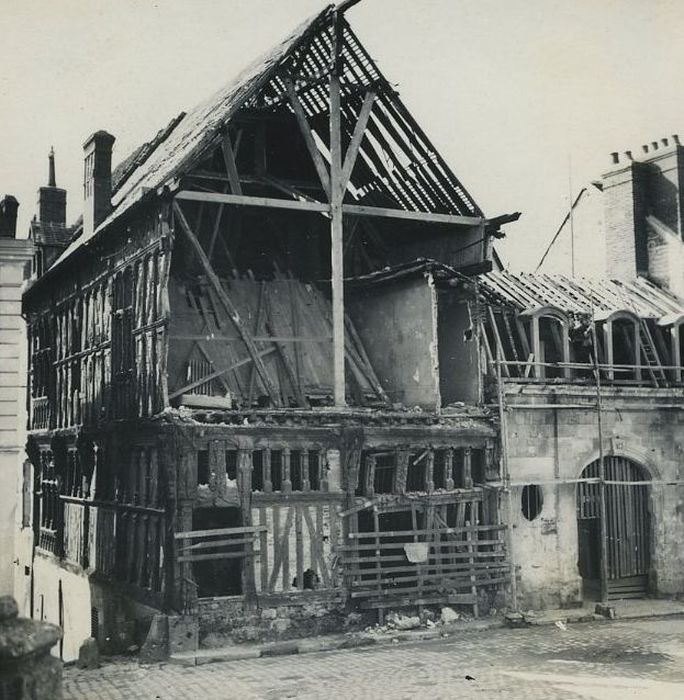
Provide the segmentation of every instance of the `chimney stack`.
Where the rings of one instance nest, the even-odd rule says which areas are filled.
[[[111,211],[111,166],[112,146],[116,138],[105,131],[96,131],[84,144],[84,201],[83,230],[85,235],[90,235]]]
[[[629,151],[625,151],[625,155],[628,160],[631,161],[633,160],[632,151],[628,150]]]
[[[649,148],[648,144],[643,144],[645,145],[642,145],[643,152],[646,154],[649,152]]]
[[[677,134],[673,134],[675,135],[672,135],[672,139],[675,144],[679,146],[680,144],[680,140],[678,135]]]
[[[611,153],[612,163],[614,164],[618,164],[619,162],[619,156],[618,152],[613,152]]]
[[[11,195],[5,195],[0,201],[0,238],[16,238],[16,233],[17,213],[19,204],[16,198]]]
[[[656,150],[658,150],[658,142],[656,141],[652,141],[654,142],[651,142],[652,149],[655,151]]]
[[[663,138],[662,137],[661,142],[664,147],[667,147],[669,144],[668,138]]]
[[[45,223],[52,223],[62,225],[66,225],[66,190],[56,187],[55,166],[55,156],[52,146],[49,155],[49,164],[48,185],[44,187],[40,187],[38,193],[38,202],[37,206],[38,214],[38,221]]]

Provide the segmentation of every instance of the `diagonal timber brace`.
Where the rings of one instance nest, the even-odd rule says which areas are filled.
[[[274,406],[280,406],[280,398],[267,372],[261,356],[250,333],[244,326],[237,310],[223,288],[218,277],[214,271],[201,245],[192,230],[179,204],[174,202],[173,207],[176,218],[180,224],[181,228],[199,261],[220,302],[224,307],[245,345],[258,375]]]
[[[294,112],[302,135],[317,172],[326,195],[330,198],[330,176],[322,155],[317,146],[313,137],[307,118],[292,81],[289,77],[284,76],[283,79],[287,92],[290,104]]]
[[[375,91],[371,90],[366,93],[352,137],[351,141],[346,152],[342,169],[340,181],[340,185],[343,191],[347,188],[359,151],[361,144],[376,97]]]

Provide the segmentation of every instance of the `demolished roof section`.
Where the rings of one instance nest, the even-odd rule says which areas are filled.
[[[336,8],[331,5],[303,23],[287,38],[244,70],[233,80],[182,117],[174,120],[151,141],[138,149],[117,168],[113,176],[114,194],[112,198],[113,212],[89,235],[82,235],[73,242],[58,261],[57,265],[90,240],[148,194],[160,194],[165,187],[173,188],[186,173],[198,164],[217,143],[238,110],[245,108],[268,112],[291,112],[285,81],[280,73],[285,68],[296,77],[295,85],[308,119],[328,113],[327,77],[330,73]],[[380,72],[344,19],[340,17],[343,104],[342,119],[345,131],[356,122],[360,88],[377,90],[377,111],[380,116],[372,119],[372,134],[364,139],[357,168],[351,178],[351,201],[361,204],[397,207],[403,210],[480,217],[483,213],[449,168],[401,102],[395,90]],[[319,133],[324,149],[327,135]]]
[[[618,311],[630,311],[639,317],[654,318],[684,314],[684,304],[675,296],[643,278],[639,278],[629,281],[570,278],[560,275],[551,275],[522,273],[518,274],[502,271],[484,274],[479,277],[480,292],[485,301],[522,310],[529,310],[549,306],[569,314],[594,314],[603,316]]]

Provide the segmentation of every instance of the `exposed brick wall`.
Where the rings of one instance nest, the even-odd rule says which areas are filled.
[[[637,220],[637,193],[634,176],[637,164],[631,163],[625,167],[621,167],[604,175],[604,198],[607,272],[610,277],[621,279],[632,279],[637,274],[637,234],[636,230]]]

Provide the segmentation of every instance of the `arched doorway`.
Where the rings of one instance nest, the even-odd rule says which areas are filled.
[[[638,464],[624,457],[606,456],[604,460],[605,478],[605,508],[606,532],[605,553],[607,561],[607,586],[609,599],[644,597],[648,589],[648,574],[650,563],[650,542],[651,532],[649,508],[649,473]],[[600,483],[580,482],[577,489],[577,511],[579,550],[579,570],[584,582],[584,596],[589,598],[600,597],[601,587],[601,522]],[[598,479],[600,472],[600,463],[597,459],[582,471],[581,479]]]

